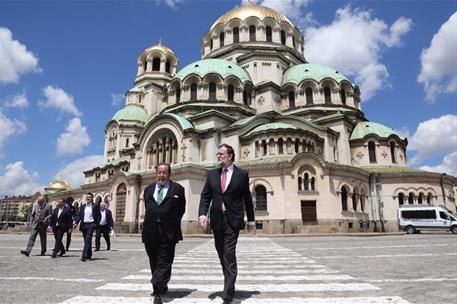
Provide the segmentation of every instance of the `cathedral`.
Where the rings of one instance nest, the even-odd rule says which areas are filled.
[[[56,181],[47,189],[51,201],[71,195],[80,203],[86,192],[93,192],[97,201],[109,201],[117,231],[137,233],[144,217],[143,191],[155,178],[155,165],[161,162],[171,163],[173,180],[180,183],[186,190],[187,205],[182,228],[185,233],[198,233],[198,206],[207,171],[217,166],[216,149],[223,142],[235,148],[236,165],[248,170],[256,214],[256,228],[264,233],[318,233],[398,231],[397,210],[400,205],[443,205],[455,211],[456,178],[445,174],[434,173],[408,167],[406,156],[408,141],[386,126],[366,119],[361,107],[361,93],[359,87],[335,68],[307,62],[304,50],[305,41],[299,29],[284,15],[267,7],[248,5],[233,9],[217,19],[203,36],[200,45],[202,58],[180,69],[178,55],[161,43],[147,48],[137,57],[137,72],[131,89],[126,92],[124,107],[115,114],[105,127],[104,163],[85,172],[85,184],[75,190],[62,181]]]

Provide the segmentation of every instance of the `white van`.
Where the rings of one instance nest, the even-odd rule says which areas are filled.
[[[398,221],[400,230],[404,230],[409,234],[416,233],[422,230],[450,230],[452,233],[457,234],[457,215],[443,206],[430,206],[426,205],[422,206],[418,205],[406,205],[398,207]]]

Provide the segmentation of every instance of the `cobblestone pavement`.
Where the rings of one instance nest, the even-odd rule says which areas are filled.
[[[438,234],[404,235],[368,237],[340,236],[306,237],[241,237],[237,246],[238,266],[237,293],[234,303],[253,304],[422,304],[457,304],[457,236],[443,233]],[[83,263],[79,260],[83,243],[80,235],[75,233],[70,252],[63,257],[51,260],[50,253],[53,243],[52,236],[48,234],[48,252],[46,256],[40,257],[40,243],[36,242],[30,258],[23,256],[18,252],[26,246],[28,235],[0,234],[0,303],[63,303],[68,304],[113,303],[152,303],[149,267],[147,257],[139,237],[120,237],[113,243],[111,252],[104,250],[102,239],[102,251],[94,253],[95,260]],[[223,284],[221,269],[211,238],[188,238],[178,244],[169,291],[164,299],[164,303],[222,303],[220,296]]]

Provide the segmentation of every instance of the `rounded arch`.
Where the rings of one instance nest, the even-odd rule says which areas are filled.
[[[261,185],[265,187],[267,192],[273,194],[273,189],[270,183],[266,180],[262,178],[254,178],[256,179],[251,179],[250,184],[250,189],[254,190],[254,189],[257,185]]]
[[[97,194],[95,199],[95,203],[98,204],[100,204],[103,200],[101,195],[99,194]]]
[[[115,212],[114,221],[119,222],[117,223],[124,222],[127,197],[127,185],[129,185],[125,183],[121,183],[116,186],[115,191],[116,196],[115,203]]]

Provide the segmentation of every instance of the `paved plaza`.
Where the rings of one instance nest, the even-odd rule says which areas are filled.
[[[457,236],[444,233],[416,235],[400,235],[365,237],[356,236],[284,237],[241,237],[238,244],[238,268],[237,293],[234,303],[253,304],[412,304],[457,304]],[[51,260],[50,253],[54,242],[52,236],[48,234],[48,251],[46,257],[39,256],[40,248],[38,239],[29,259],[18,252],[26,246],[28,235],[0,234],[0,269],[1,303],[63,303],[68,304],[113,303],[152,303],[150,277],[147,257],[139,236],[118,237],[110,251],[105,251],[102,239],[102,251],[94,253],[95,260],[83,263],[79,260],[82,247],[82,239],[79,233],[75,233],[70,251],[66,256]],[[223,276],[213,244],[213,238],[188,237],[178,245],[169,292],[164,299],[164,303],[221,303],[220,292],[223,285]]]

